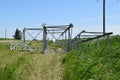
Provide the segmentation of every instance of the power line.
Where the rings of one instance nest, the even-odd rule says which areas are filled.
[[[99,2],[99,0],[96,1]]]
[[[106,22],[105,24],[106,15],[105,17],[106,13],[106,2],[107,1],[103,0],[103,34],[105,34],[105,26]],[[120,0],[116,0],[118,1]]]

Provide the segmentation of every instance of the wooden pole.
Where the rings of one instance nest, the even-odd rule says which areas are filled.
[[[7,37],[7,30],[5,28],[5,41]]]

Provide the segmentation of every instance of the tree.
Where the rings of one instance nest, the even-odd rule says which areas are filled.
[[[14,39],[19,40],[23,39],[22,38],[21,31],[17,29],[16,28],[15,35],[13,35]]]

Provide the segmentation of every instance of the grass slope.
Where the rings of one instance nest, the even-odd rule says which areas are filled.
[[[25,52],[17,51],[19,50],[13,51],[11,52],[9,49],[10,43],[0,43],[0,80],[61,80],[63,75],[64,70],[64,66],[62,64],[62,59],[64,56],[64,54],[41,54],[36,53],[30,54],[29,52]]]
[[[64,60],[63,61],[66,67],[66,70],[64,74],[64,78],[62,79],[67,80],[119,80],[120,78],[120,36],[118,35],[116,36],[112,36],[110,39],[110,43],[109,47],[106,43],[106,39],[104,39],[104,38],[100,40],[100,49],[98,49],[95,41],[93,41],[91,45],[88,45],[88,43],[82,44],[80,50],[81,51],[72,51],[67,55],[66,56]]]

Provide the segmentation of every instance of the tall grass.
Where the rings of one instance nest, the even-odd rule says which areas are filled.
[[[15,61],[10,64],[7,64],[4,68],[3,67],[0,71],[1,76],[0,74],[0,80],[18,80],[19,79],[19,75],[21,74],[17,75],[17,71],[21,65],[25,62],[25,59],[21,57],[22,58],[17,58],[19,59]]]
[[[120,35],[114,36],[110,38],[110,43],[109,45],[105,44],[107,43],[105,39],[101,39],[100,42],[100,48],[98,49],[95,41],[91,44],[91,48],[88,43],[86,43],[81,46],[79,51],[75,50],[77,51],[72,51],[67,55],[63,61],[66,67],[65,69],[66,69],[64,74],[64,78],[62,79],[67,80],[119,80],[120,78],[120,36],[118,36]]]
[[[23,52],[18,50],[12,51],[9,50],[10,44],[11,43],[0,43],[0,80],[61,80],[63,76],[64,69],[64,65],[62,65],[62,59],[64,56],[64,54],[40,54],[39,52],[39,54],[35,52],[36,53],[31,54],[28,52]],[[33,44],[36,45],[38,44]]]

